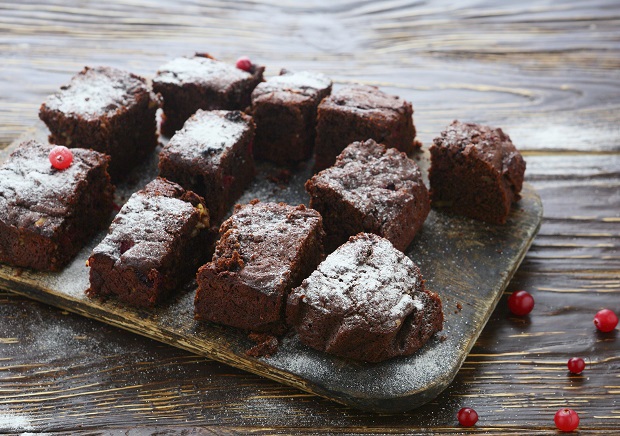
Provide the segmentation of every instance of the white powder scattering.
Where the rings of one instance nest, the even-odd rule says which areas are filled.
[[[173,84],[194,83],[207,84],[214,89],[225,89],[236,82],[251,78],[251,74],[236,67],[213,59],[197,56],[190,58],[178,58],[170,61],[162,66],[154,79],[154,83],[166,83]]]
[[[332,84],[331,80],[321,73],[315,73],[304,71],[298,72],[286,72],[281,75],[273,77],[266,81],[259,84],[253,93],[253,97],[273,92],[288,92],[301,93],[310,96],[316,95],[317,92],[327,89]]]
[[[27,416],[14,414],[10,412],[0,412],[0,432],[8,431],[12,431],[33,430],[34,428],[31,424]]]
[[[184,160],[208,160],[217,163],[221,154],[225,149],[234,146],[250,128],[249,118],[244,118],[238,113],[226,111],[208,111],[198,110],[185,124],[181,131],[176,133],[165,147],[167,152],[181,156]]]

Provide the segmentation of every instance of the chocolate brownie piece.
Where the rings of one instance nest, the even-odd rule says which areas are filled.
[[[353,85],[342,88],[323,100],[318,108],[317,133],[315,151],[315,170],[319,171],[332,165],[337,157],[347,145],[353,142],[372,139],[389,147],[393,147],[406,153],[412,152],[416,146],[414,140],[416,132],[412,119],[413,110],[411,104],[397,96],[389,95],[372,86]]]
[[[422,226],[430,210],[429,194],[417,165],[403,153],[376,143],[374,139],[350,144],[338,157],[334,166],[322,171],[307,181],[305,186],[310,196],[310,207],[321,213],[327,237],[325,243],[328,253],[347,241],[349,237],[361,232],[371,232],[386,238],[402,251],[411,243],[415,235]]]
[[[519,200],[526,166],[525,162],[507,135],[500,129],[476,124],[464,123],[455,120],[434,142],[430,149],[431,155],[431,167],[429,173],[431,203],[433,207],[442,208],[450,212],[496,224],[502,224],[506,222],[512,203]]]
[[[164,100],[164,121],[162,125],[162,133],[169,137],[182,127],[185,121],[199,109],[210,110],[245,110],[250,104],[250,97],[253,90],[263,79],[264,66],[253,65],[250,73],[223,62],[218,61],[206,54],[198,54],[193,57],[183,57],[172,60],[161,67],[153,80],[153,89],[162,95]]]
[[[47,125],[51,133],[49,137],[50,142],[71,147],[90,148],[107,154],[111,157],[110,173],[114,181],[125,175],[131,168],[143,160],[157,146],[156,112],[160,105],[160,98],[151,92],[143,78],[121,70],[109,67],[101,67],[93,68],[85,67],[80,73],[73,77],[68,85],[62,87],[59,92],[49,97],[41,106],[39,116]]]
[[[292,291],[288,298],[286,315],[287,321],[296,331],[301,342],[313,348],[342,357],[371,362],[378,362],[397,356],[410,355],[423,346],[434,333],[442,329],[443,317],[441,300],[436,294],[425,289],[419,268],[401,252],[395,249],[389,241],[376,235],[363,233],[355,236],[327,257],[303,284]]]
[[[239,111],[206,111],[198,110],[170,140],[160,153],[159,170],[161,176],[178,183],[204,197],[210,213],[211,221],[219,223],[231,206],[253,179],[255,172],[252,148],[255,128],[251,117]]]
[[[86,292],[89,297],[105,297],[113,295],[123,302],[136,306],[152,307],[192,278],[197,269],[206,259],[208,254],[207,243],[208,238],[209,216],[202,198],[174,183],[158,177],[140,191],[132,195],[114,219],[107,235],[94,249],[88,260],[90,271],[90,287]]]
[[[279,76],[275,76],[260,84],[253,90],[251,112],[257,126],[256,141],[254,148],[254,154],[256,158],[267,159],[282,165],[293,164],[310,158],[314,146],[317,108],[320,102],[331,93],[332,81],[322,74],[303,71],[297,72],[282,70]]]
[[[67,169],[61,170],[53,168],[48,157],[53,145],[28,140],[19,146],[0,168],[0,262],[20,267],[56,271],[66,265],[95,233],[106,226],[110,218],[114,190],[107,172],[109,157],[91,150],[72,149],[73,161]]]
[[[313,271],[321,260],[323,255],[322,241],[323,237],[322,222],[319,213],[302,205],[296,207],[280,203],[261,203],[255,200],[249,204],[236,207],[235,213],[220,227],[220,238],[212,261],[201,267],[197,275],[198,288],[195,300],[195,319],[225,324],[250,331],[282,334],[285,330],[284,314],[288,293]]]

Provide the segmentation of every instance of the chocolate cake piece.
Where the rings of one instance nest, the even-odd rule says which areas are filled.
[[[322,214],[326,236],[326,246],[328,253],[347,241],[349,237],[361,232],[374,233],[390,240],[398,250],[404,251],[422,226],[430,210],[429,195],[417,164],[403,153],[393,148],[388,148],[372,140],[351,143],[338,157],[333,166],[320,172],[307,181],[305,186],[310,196],[310,206]]]
[[[434,144],[430,147],[431,157],[431,167],[429,173],[431,203],[433,207],[443,209],[453,213],[466,216],[494,224],[504,224],[510,212],[511,204],[519,200],[523,182],[526,164],[521,155],[512,143],[509,136],[500,129],[471,123],[463,123],[455,120],[439,137],[434,139]]]
[[[253,90],[251,112],[257,126],[256,140],[253,153],[256,158],[269,160],[282,165],[290,165],[310,158],[314,147],[317,109],[320,102],[331,93],[332,81],[322,74],[303,71],[297,72],[282,70],[279,76],[275,76],[260,84]]]
[[[198,110],[170,140],[160,153],[159,170],[161,176],[178,183],[204,197],[209,210],[212,223],[218,223],[253,179],[255,172],[252,148],[255,128],[251,117],[239,111],[206,111]]]
[[[372,139],[389,147],[393,147],[406,153],[412,152],[416,146],[414,140],[416,132],[412,119],[413,109],[410,103],[396,96],[386,94],[374,86],[356,85],[351,85],[336,91],[322,101],[318,108],[317,132],[315,150],[315,171],[319,171],[332,165],[337,157],[347,145],[353,142]]]
[[[353,237],[324,260],[315,272],[289,295],[286,313],[287,321],[296,331],[301,342],[315,349],[339,356],[369,362],[378,362],[397,356],[410,355],[423,346],[435,332],[442,330],[443,318],[441,299],[434,293],[426,290],[419,268],[401,252],[395,249],[389,241],[376,235],[362,233]]]
[[[183,126],[184,122],[199,109],[210,110],[245,110],[250,104],[250,97],[253,90],[263,79],[264,66],[253,65],[250,73],[223,62],[218,61],[207,54],[197,54],[193,57],[182,57],[173,60],[160,67],[153,81],[153,89],[162,95],[164,100],[164,120],[161,128],[164,135],[170,137]]]
[[[101,67],[93,68],[85,67],[80,73],[73,77],[68,85],[62,87],[59,92],[49,97],[41,106],[39,116],[48,127],[51,133],[49,137],[50,142],[71,147],[90,148],[109,155],[111,159],[110,166],[110,174],[114,180],[126,175],[129,170],[144,159],[157,146],[156,113],[161,104],[160,98],[150,91],[144,78],[112,67]]]
[[[113,296],[132,306],[153,307],[192,278],[198,267],[208,258],[209,215],[202,198],[190,191],[186,191],[179,185],[161,178],[157,178],[140,191],[132,195],[114,219],[107,235],[100,244],[95,247],[87,263],[90,268],[90,287],[86,292],[89,297],[104,297]]]
[[[48,156],[54,146],[34,141],[21,143],[0,168],[0,262],[15,266],[43,270],[58,271],[69,262],[95,233],[105,227],[111,217],[114,188],[107,172],[109,157],[91,150],[72,149],[73,160],[70,166],[63,170],[53,169]]]
[[[323,257],[322,241],[323,237],[322,221],[318,212],[300,205],[296,207],[280,203],[261,203],[254,199],[250,204],[236,207],[235,213],[220,227],[220,238],[212,261],[201,267],[197,275],[198,288],[195,300],[195,319],[224,324],[251,331],[280,334],[286,330],[284,314],[288,293],[314,270]]]

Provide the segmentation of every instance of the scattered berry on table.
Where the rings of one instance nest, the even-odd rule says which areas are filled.
[[[555,424],[558,429],[562,431],[569,432],[573,431],[578,427],[579,423],[579,417],[577,413],[573,410],[568,408],[562,408],[555,413],[554,420]]]
[[[250,72],[252,68],[252,64],[251,60],[247,57],[246,56],[242,56],[237,60],[236,65],[237,68],[245,71]]]
[[[574,357],[570,359],[569,359],[567,363],[567,366],[570,372],[574,374],[581,374],[581,373],[585,368],[585,363],[583,359],[578,357]]]
[[[521,290],[513,293],[508,299],[508,303],[510,311],[514,314],[519,316],[523,316],[529,314],[532,310],[534,306],[534,300],[532,296],[527,291]]]
[[[71,165],[73,159],[73,155],[71,151],[67,147],[63,146],[56,146],[49,152],[49,158],[51,165],[55,168],[59,170],[63,170],[67,168]]]
[[[594,319],[594,323],[597,329],[603,332],[610,332],[615,329],[618,323],[618,318],[614,312],[608,309],[602,309],[596,313]]]
[[[476,411],[470,408],[461,408],[457,414],[457,418],[459,422],[462,426],[469,427],[474,426],[478,420],[478,415]]]

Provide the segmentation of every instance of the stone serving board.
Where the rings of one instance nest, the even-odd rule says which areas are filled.
[[[438,293],[443,300],[445,317],[444,329],[412,356],[397,358],[377,364],[366,364],[336,357],[304,347],[293,332],[281,338],[278,351],[270,357],[250,357],[245,352],[255,345],[245,331],[193,320],[193,285],[180,289],[176,298],[153,311],[126,307],[112,300],[104,302],[87,298],[84,292],[89,286],[86,262],[93,247],[105,236],[105,231],[98,234],[63,271],[56,273],[43,273],[0,265],[0,287],[34,299],[213,359],[353,407],[378,412],[396,412],[410,410],[431,400],[450,384],[482,330],[536,235],[542,221],[542,205],[539,197],[530,185],[525,184],[520,202],[513,206],[508,222],[503,226],[491,225],[465,218],[452,216],[433,210],[406,254],[420,267],[428,288]],[[311,162],[292,171],[289,183],[275,183],[281,169],[267,164],[259,164],[256,180],[238,202],[245,203],[255,198],[265,201],[283,201],[291,204],[308,203],[309,199],[302,185],[311,175]],[[145,164],[135,170],[124,183],[117,187],[117,203],[121,203],[157,175],[157,150]],[[47,130],[41,125],[32,132],[0,152],[0,163],[22,140],[34,138],[46,141]],[[421,152],[412,156],[417,161],[426,177],[428,154]]]

